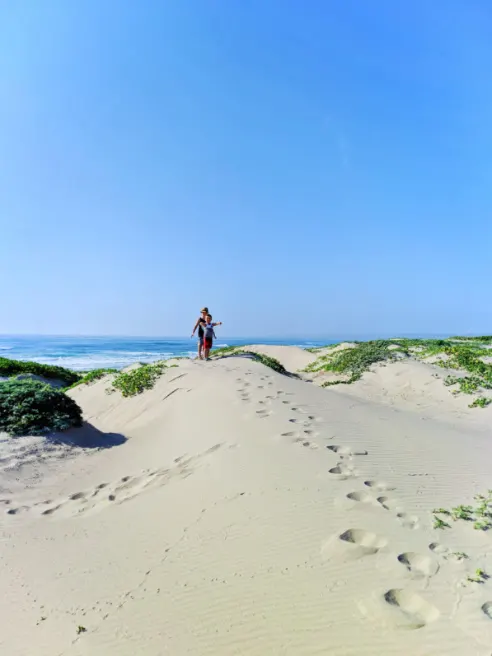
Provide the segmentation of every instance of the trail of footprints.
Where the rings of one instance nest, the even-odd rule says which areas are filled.
[[[12,506],[11,499],[0,499],[0,504],[4,506],[7,514],[12,515],[34,511],[42,517],[82,515],[113,503],[129,500],[147,488],[165,484],[175,476],[186,477],[192,473],[191,465],[196,460],[222,446],[218,444],[196,458],[177,458],[173,467],[151,471],[146,470],[137,476],[125,476],[113,484],[101,483],[91,490],[77,492],[57,502],[47,500],[32,506]],[[321,419],[292,404],[283,390],[271,390],[275,383],[266,375],[256,389],[270,392],[257,402],[260,408],[254,412],[259,419],[266,419],[274,413],[269,407],[276,399],[296,415],[301,414],[306,418],[295,416],[288,419],[293,429],[282,433],[281,437],[290,439],[294,443],[313,449],[318,448],[318,444],[311,439],[319,433],[312,428],[313,424]],[[387,591],[382,597],[388,608],[399,611],[397,625],[412,629],[419,629],[438,619],[440,611],[414,591],[396,588]],[[390,495],[395,488],[383,480],[364,480],[364,489],[349,492],[345,498],[364,507],[379,507],[394,514],[403,527],[416,530],[419,526],[418,517],[406,513]],[[458,559],[460,554],[452,554],[444,545],[434,542],[428,545],[432,556],[413,552],[404,552],[397,555],[397,560],[409,573],[412,578],[430,578],[439,572],[438,558],[449,560]],[[389,543],[385,537],[360,528],[350,528],[338,535],[338,541],[348,549],[351,557],[364,557],[376,554]],[[354,458],[369,455],[366,450],[343,445],[326,445],[327,450],[336,455],[339,460],[327,473],[340,481],[355,478],[360,475],[353,462]],[[238,391],[241,401],[251,403],[251,384],[238,377],[235,382],[242,384]],[[486,601],[480,608],[487,619],[492,620],[492,601]]]
[[[407,629],[420,629],[437,620],[441,612],[433,605],[413,590],[402,588],[393,588],[384,593],[382,600],[390,612],[395,613],[394,625]],[[256,386],[260,390],[265,388],[268,393],[262,400],[256,402],[261,406],[256,412],[256,416],[263,419],[272,415],[273,411],[265,406],[271,406],[272,401],[278,401],[296,415],[288,419],[294,429],[281,433],[281,437],[289,439],[294,443],[310,448],[318,448],[318,444],[312,441],[312,437],[319,434],[312,428],[313,422],[322,421],[313,415],[309,415],[303,408],[293,405],[281,389],[270,393],[274,383],[270,381],[263,385]],[[378,507],[393,514],[402,527],[412,530],[419,529],[419,517],[407,513],[390,494],[397,488],[384,481],[368,479],[363,481],[364,489],[349,492],[345,498],[364,507]],[[437,574],[440,568],[438,557],[447,560],[457,559],[457,554],[450,554],[448,549],[437,543],[429,544],[430,555],[411,551],[399,553],[396,560],[405,568],[412,579],[428,580]],[[358,558],[374,555],[387,546],[388,540],[384,537],[361,528],[350,528],[338,535],[338,541],[347,548],[350,557]],[[367,450],[343,445],[330,445],[325,448],[338,457],[338,462],[328,469],[328,474],[340,481],[357,478],[360,474],[353,462],[355,458],[369,455]],[[243,401],[250,402],[249,384],[241,379],[236,380],[243,385],[238,391]],[[481,612],[492,621],[492,601],[487,601],[481,607]]]
[[[52,517],[71,517],[84,515],[93,512],[97,512],[114,503],[123,503],[133,498],[146,490],[165,485],[173,480],[186,478],[192,474],[195,468],[203,458],[221,448],[224,444],[216,444],[201,454],[191,457],[177,457],[171,467],[157,469],[153,471],[144,470],[137,476],[126,475],[111,483],[103,482],[90,489],[74,493],[69,496],[55,501],[50,499],[31,505],[13,506],[11,498],[0,500],[0,504],[7,507],[6,514],[11,515],[17,515],[29,513],[45,518]]]

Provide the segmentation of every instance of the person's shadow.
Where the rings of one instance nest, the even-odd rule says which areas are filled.
[[[106,449],[122,445],[128,440],[124,435],[117,433],[107,433],[99,430],[87,422],[83,422],[82,428],[72,428],[62,432],[54,432],[46,435],[46,439],[54,443],[59,443],[89,449]]]

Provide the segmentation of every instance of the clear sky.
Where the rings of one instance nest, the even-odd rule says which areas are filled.
[[[199,308],[206,303],[224,323],[224,335],[314,335],[492,332],[492,5],[489,0],[374,0],[179,0],[128,2],[117,0],[37,0],[0,3],[0,333],[187,335]]]

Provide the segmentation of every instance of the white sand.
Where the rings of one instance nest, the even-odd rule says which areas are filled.
[[[128,439],[121,445],[99,450],[81,447],[81,435],[70,438],[78,444],[72,458],[51,458],[42,463],[1,472],[3,512],[0,516],[1,615],[0,653],[9,656],[151,656],[192,654],[198,656],[329,654],[333,656],[490,656],[492,649],[492,583],[461,585],[478,566],[492,573],[492,537],[461,521],[444,531],[432,529],[432,508],[473,503],[473,495],[491,488],[490,467],[492,451],[489,423],[456,418],[421,389],[412,371],[414,391],[397,405],[384,402],[376,384],[367,394],[328,389],[277,374],[246,358],[226,358],[208,363],[184,361],[166,371],[153,390],[131,399],[106,394],[107,378],[70,392],[84,410],[85,420],[117,442],[120,434]],[[372,375],[405,379],[405,374],[386,367]],[[453,551],[465,551],[470,558],[459,562],[450,556]],[[415,397],[432,400],[422,409]],[[97,433],[92,442],[105,440]]]

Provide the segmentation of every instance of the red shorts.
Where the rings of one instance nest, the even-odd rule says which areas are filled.
[[[212,338],[206,338],[205,336],[204,341],[204,348],[206,349],[210,349],[212,348],[213,340]]]

